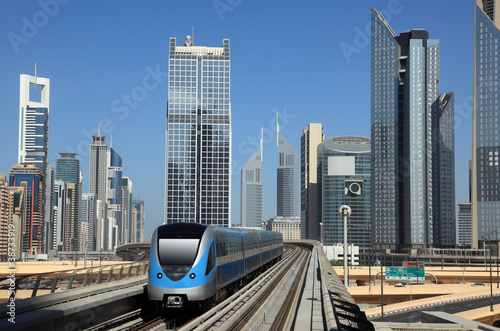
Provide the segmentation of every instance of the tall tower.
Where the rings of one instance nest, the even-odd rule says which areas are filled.
[[[170,38],[169,60],[168,97],[166,132],[165,223],[182,222],[191,222],[224,226],[231,226],[231,130],[230,75],[230,48],[228,39],[223,39],[223,47],[194,46],[192,38],[188,35],[183,46],[176,46],[176,38]]]
[[[439,40],[429,39],[427,30],[415,29],[396,35],[380,13],[372,7],[371,22],[371,53],[372,58],[371,77],[372,185],[372,202],[373,242],[381,248],[404,249],[414,247],[439,246],[454,245],[448,240],[455,237],[454,221],[450,224],[450,213],[454,214],[455,206],[454,195],[441,200],[439,192],[443,184],[449,192],[454,170],[453,162],[447,161],[442,157],[454,159],[454,150],[450,142],[454,141],[453,124],[453,100],[452,93],[441,96],[439,92]],[[441,164],[449,168],[445,172],[440,169]],[[454,233],[442,233],[446,230]],[[446,216],[441,218],[443,211]]]
[[[80,169],[80,161],[76,159],[77,153],[59,153],[60,157],[56,159],[56,172],[55,179],[62,181],[68,184],[71,183],[71,189],[67,186],[68,190],[67,193],[69,194],[67,198],[71,200],[70,205],[70,213],[66,215],[63,231],[63,239],[64,245],[63,250],[68,251],[78,250],[80,246],[79,241],[81,214],[81,203],[82,195]]]
[[[472,248],[479,248],[483,245],[485,240],[498,240],[500,236],[500,191],[499,182],[500,176],[499,159],[500,155],[499,112],[499,83],[498,66],[499,60],[497,47],[500,42],[500,0],[476,0],[474,46],[473,96],[472,153],[472,181],[471,185],[472,193]]]
[[[24,207],[24,219],[21,225],[22,229],[20,252],[34,254],[44,253],[44,223],[42,219],[43,211],[43,194],[42,190],[43,182],[43,171],[32,163],[22,163],[12,167],[9,177],[9,186],[14,187],[22,187],[24,192],[24,200],[26,204]]]
[[[108,218],[106,237],[108,241],[108,250],[113,250],[124,242],[121,235],[122,227],[122,159],[118,153],[110,146],[108,153],[108,169],[107,176],[108,174],[107,185],[107,220]]]
[[[89,193],[82,193],[82,202],[81,207],[82,213],[82,222],[88,223],[88,232],[87,241],[84,245],[84,250],[95,251],[95,226],[97,217],[96,216],[96,211],[95,194]]]
[[[18,163],[32,163],[42,170],[43,178],[41,188],[43,196],[41,215],[44,225],[44,232],[52,227],[51,212],[52,178],[51,169],[48,164],[49,148],[49,130],[50,108],[50,79],[36,76],[36,63],[35,66],[35,76],[20,74],[20,100],[19,123],[19,132]],[[49,245],[47,239],[51,234],[44,233],[44,245]],[[36,89],[40,90],[40,100],[35,100]],[[32,87],[34,94],[29,93]],[[49,247],[44,247],[45,252]]]
[[[302,129],[301,146],[301,234],[302,239],[309,239],[320,240],[318,230],[319,225],[318,216],[317,185],[317,168],[318,164],[317,155],[317,149],[319,144],[323,142],[324,138],[323,128],[321,123],[311,123]]]
[[[298,217],[298,164],[299,162],[297,150],[283,137],[279,131],[278,113],[276,117],[277,129],[277,150],[279,157],[279,164],[277,168],[277,216],[288,217]]]
[[[105,136],[100,135],[100,129],[98,126],[98,134],[93,136],[93,140],[90,146],[89,182],[89,193],[93,193],[95,195],[96,203],[96,216],[97,222],[95,226],[96,242],[96,250],[104,250],[108,248],[105,245],[105,233],[107,229],[106,224],[107,215],[106,214],[106,205],[107,199],[106,195],[107,185],[107,146],[105,142]]]
[[[319,232],[319,238],[324,245],[331,246],[343,242],[344,235],[343,228],[343,220],[339,215],[338,209],[343,205],[348,205],[353,210],[349,219],[348,244],[353,244],[363,249],[371,249],[371,211],[370,207],[371,195],[371,155],[371,146],[369,138],[354,136],[339,137],[329,138],[320,143],[317,149],[318,165],[318,182],[319,217],[322,221],[322,234]]]
[[[263,154],[263,139],[261,135],[260,146],[258,150],[243,167],[241,171],[241,225],[244,227],[260,227],[262,220],[262,183],[260,180],[260,172],[262,168]]]

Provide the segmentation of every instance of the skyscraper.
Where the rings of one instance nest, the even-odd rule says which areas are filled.
[[[43,211],[43,193],[42,189],[43,183],[43,175],[42,170],[32,163],[22,163],[12,167],[9,177],[9,186],[14,187],[22,187],[24,191],[24,200],[26,204],[24,210],[24,219],[21,225],[21,244],[20,251],[23,253],[35,254],[44,253],[44,223],[42,219]]]
[[[122,186],[121,184],[122,192],[122,233],[123,243],[133,242],[132,237],[133,237],[132,228],[133,230],[132,217],[132,202],[133,198],[132,191],[132,182],[129,177],[122,177]]]
[[[405,249],[412,247],[441,246],[453,245],[455,236],[454,213],[455,207],[454,194],[440,200],[440,187],[450,194],[454,189],[454,163],[449,161],[454,159],[453,106],[453,93],[439,95],[439,40],[429,39],[427,30],[415,29],[396,35],[382,15],[372,7],[371,22],[371,54],[372,60],[371,75],[372,201],[373,243],[382,248]]]
[[[319,217],[322,221],[322,229],[318,229],[322,243],[327,246],[343,243],[344,234],[343,227],[343,220],[339,215],[339,208],[343,205],[349,205],[352,211],[349,218],[348,245],[353,244],[363,249],[370,249],[372,241],[371,232],[371,152],[370,138],[352,136],[328,138],[318,145],[317,151],[318,165],[318,185]]]
[[[48,163],[49,149],[49,130],[50,108],[50,79],[36,76],[36,64],[35,67],[35,76],[20,74],[20,99],[19,122],[19,132],[18,163],[32,163],[41,169],[44,177],[41,188],[43,196],[41,215],[44,224],[42,236],[44,236],[44,245],[49,245],[46,239],[51,236],[44,232],[51,227],[51,190],[53,177],[51,175],[50,168]],[[37,100],[36,89],[40,90],[40,100]],[[44,247],[45,251],[49,247]]]
[[[108,170],[107,191],[106,195],[107,199],[107,220],[108,218],[106,237],[108,241],[108,250],[113,250],[123,243],[122,232],[122,211],[121,207],[122,201],[122,160],[119,154],[110,146],[107,157]]]
[[[100,129],[98,126],[98,134],[93,136],[93,140],[90,146],[89,178],[89,193],[93,193],[95,195],[96,203],[96,213],[97,221],[95,230],[96,238],[96,250],[103,250],[107,249],[107,245],[105,245],[105,233],[107,229],[106,224],[106,206],[107,200],[106,196],[107,184],[107,146],[105,142],[105,136],[100,135]]]
[[[64,245],[63,250],[68,251],[72,251],[79,248],[79,239],[81,215],[81,208],[80,210],[82,193],[81,186],[80,162],[76,157],[77,153],[59,153],[60,157],[56,159],[56,172],[55,179],[62,181],[68,184],[71,183],[71,188],[67,185],[67,198],[71,199],[70,206],[70,210],[66,210],[66,218],[64,223],[63,238]]]
[[[95,194],[89,193],[82,193],[82,202],[81,206],[82,216],[82,222],[88,223],[88,232],[86,245],[85,249],[92,251],[96,250],[95,247],[95,232],[96,228],[95,226],[97,218],[96,213],[96,207]]]
[[[191,222],[227,226],[231,225],[231,123],[230,82],[230,48],[228,39],[223,39],[223,47],[215,47],[195,46],[191,37],[187,36],[183,46],[176,46],[176,38],[170,38],[169,57],[168,97],[166,129],[165,223],[182,222]]]
[[[134,230],[133,241],[136,242],[140,242],[144,241],[144,228],[145,218],[144,201],[143,201],[139,199],[133,199],[132,204],[133,212],[134,226]],[[150,240],[150,238],[147,239]]]
[[[5,174],[0,174],[0,258],[3,261],[7,261],[8,257],[8,250],[9,246],[12,248],[14,246],[7,244],[9,243],[8,234],[10,229],[9,226],[9,189],[7,177]]]
[[[65,228],[67,220],[67,211],[66,213],[68,199],[67,198],[67,183],[61,180],[55,180],[54,184],[53,215],[53,230],[52,247],[51,249],[59,251],[65,250],[64,239]]]
[[[318,213],[317,188],[317,167],[318,163],[317,156],[317,150],[318,146],[324,139],[323,128],[321,123],[311,123],[302,129],[301,146],[301,232],[302,239],[310,239],[319,240],[318,226],[319,228]]]
[[[278,113],[276,117],[277,131],[277,150],[279,157],[279,163],[277,169],[277,216],[286,217],[298,217],[298,164],[299,162],[297,150],[283,137],[279,130]]]
[[[500,40],[500,0],[476,0],[475,18],[473,87],[472,162],[472,248],[478,248],[483,246],[484,241],[490,239],[498,239],[500,224],[500,193],[499,182],[500,176],[499,159],[500,155],[499,112],[499,87],[500,83],[498,69],[499,60],[498,47]]]
[[[263,139],[261,136],[260,143],[260,147],[257,151],[242,168],[241,173],[241,225],[244,227],[260,227],[262,220],[262,183],[260,180],[260,172],[262,168],[263,154]]]

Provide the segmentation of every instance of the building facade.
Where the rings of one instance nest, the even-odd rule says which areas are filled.
[[[84,249],[91,251],[95,251],[96,225],[97,218],[96,211],[96,203],[95,194],[91,193],[83,193],[82,195],[81,212],[82,216],[80,221],[88,223],[88,231],[87,240],[85,243],[86,247]]]
[[[458,215],[458,246],[463,247],[471,247],[472,241],[472,220],[471,203],[458,203],[459,210]]]
[[[387,248],[398,250],[431,246],[450,246],[455,244],[454,188],[454,163],[449,161],[454,160],[453,105],[453,93],[439,94],[439,40],[430,39],[427,30],[415,29],[396,35],[382,15],[376,10],[372,8],[371,23],[371,109],[372,175],[372,203],[373,241],[380,249]],[[440,200],[441,193],[453,194]]]
[[[272,218],[264,222],[262,226],[262,230],[273,231],[278,232],[282,234],[284,241],[293,241],[301,239],[301,217],[275,217],[277,218]]]
[[[343,205],[349,205],[352,211],[349,218],[348,241],[349,245],[353,244],[363,249],[370,249],[372,244],[371,203],[371,146],[369,138],[353,136],[328,138],[318,145],[318,171],[319,219],[322,223],[317,230],[320,235],[319,240],[326,246],[330,246],[343,243],[344,234],[343,219],[339,214],[339,208]]]
[[[52,250],[63,251],[65,250],[64,243],[64,233],[67,220],[66,212],[67,202],[67,183],[61,180],[55,180],[54,185],[53,212],[53,227]]]
[[[485,240],[499,237],[492,234],[499,231],[500,225],[500,190],[499,186],[500,172],[499,162],[500,152],[499,115],[499,87],[500,83],[498,71],[499,56],[497,51],[500,38],[500,0],[476,0],[475,18],[473,87],[472,168],[472,248],[482,248]]]
[[[242,168],[241,173],[241,227],[259,227],[262,221],[262,183],[260,180],[260,172],[262,168],[263,154],[263,138],[261,137],[260,142],[260,146],[258,150]]]
[[[183,46],[176,46],[176,38],[170,38],[168,82],[168,97],[166,135],[165,223],[182,222],[190,222],[223,226],[231,226],[231,107],[230,96],[230,48],[228,39],[224,39],[222,47],[195,46],[191,37],[187,36]]]
[[[301,226],[302,234],[302,238],[307,239],[319,240],[318,225],[319,224],[318,217],[317,184],[317,148],[319,144],[323,142],[324,138],[323,128],[321,123],[311,123],[302,129],[301,144],[301,166],[300,170],[301,186],[301,218],[302,222]]]
[[[277,150],[279,157],[279,163],[277,169],[277,216],[286,217],[297,217],[298,216],[298,166],[299,162],[297,150],[283,137],[279,130],[278,113],[276,117],[277,133]]]
[[[9,240],[8,237],[12,226],[9,227],[9,189],[7,177],[5,174],[0,174],[0,261],[7,261],[8,257]]]
[[[132,205],[133,211],[133,221],[134,219],[133,226],[133,242],[141,242],[145,240],[144,235],[145,216],[144,201],[137,199],[133,199]],[[150,240],[150,238],[147,239]]]
[[[65,245],[63,248],[64,251],[72,251],[79,248],[80,246],[79,240],[81,216],[81,205],[82,193],[81,184],[82,180],[80,170],[80,161],[76,159],[77,153],[59,153],[60,157],[56,159],[56,172],[55,179],[72,185],[70,190],[68,185],[67,198],[71,199],[70,203],[71,213],[65,215],[66,221],[64,224],[64,234],[63,234]]]
[[[52,178],[48,161],[49,153],[49,133],[50,111],[50,79],[46,78],[21,74],[20,77],[20,99],[19,122],[19,134],[18,163],[32,163],[43,171],[44,181],[41,186],[43,197],[41,215],[44,225],[43,227],[44,245],[50,245],[47,239],[51,235],[45,232],[51,228],[51,196]],[[35,100],[36,89],[38,88],[40,92],[40,100]],[[49,247],[44,247],[45,252]],[[33,93],[30,92],[33,87]]]
[[[13,167],[9,175],[9,186],[14,187],[22,187],[24,192],[24,197],[25,205],[23,219],[21,226],[21,244],[20,253],[37,254],[45,253],[44,248],[44,235],[43,208],[43,191],[42,187],[44,178],[42,170],[32,163],[22,163]]]
[[[106,236],[108,250],[113,250],[124,242],[124,238],[122,236],[122,177],[122,159],[118,153],[110,146],[107,156],[108,158],[107,165],[108,163],[107,182],[107,191],[106,195],[107,199],[107,224],[105,238]]]
[[[107,229],[106,224],[106,207],[107,199],[106,195],[107,191],[107,146],[105,142],[105,136],[100,134],[100,127],[98,127],[98,133],[92,137],[92,144],[90,144],[89,180],[89,193],[94,194],[96,201],[96,211],[97,221],[95,225],[96,243],[96,250],[107,250],[106,238],[105,234]]]
[[[132,182],[129,177],[122,177],[122,212],[122,233],[121,235],[123,239],[123,244],[133,242],[133,239],[132,206],[133,197],[132,192]]]

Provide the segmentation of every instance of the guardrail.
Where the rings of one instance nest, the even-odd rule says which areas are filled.
[[[119,264],[99,266],[87,268],[73,269],[58,271],[17,276],[15,280],[15,292],[10,287],[11,278],[0,278],[0,289],[10,289],[13,296],[19,290],[32,290],[31,297],[36,297],[39,290],[49,290],[51,294],[57,291],[106,283],[145,274],[148,270],[149,266],[149,261],[143,261],[139,262],[131,262]]]

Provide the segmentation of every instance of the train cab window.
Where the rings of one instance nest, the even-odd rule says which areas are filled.
[[[213,241],[210,247],[208,259],[207,263],[206,274],[204,275],[207,275],[212,271],[215,266],[215,249]]]

